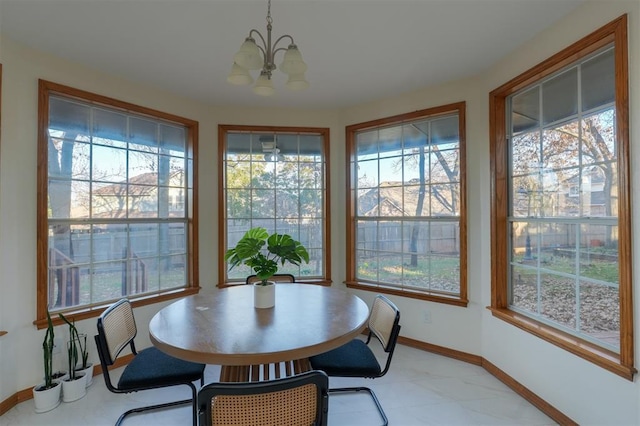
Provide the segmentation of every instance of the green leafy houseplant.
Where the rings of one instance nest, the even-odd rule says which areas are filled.
[[[278,272],[278,266],[288,262],[298,266],[302,261],[309,263],[309,255],[306,249],[300,242],[293,239],[290,235],[274,233],[269,235],[265,228],[258,227],[248,230],[238,242],[235,247],[228,250],[225,255],[225,259],[230,265],[230,270],[241,264],[249,266],[261,281],[260,285],[266,285],[269,278]],[[266,253],[263,251],[266,244]]]

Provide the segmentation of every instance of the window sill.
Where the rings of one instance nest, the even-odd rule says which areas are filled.
[[[200,287],[188,287],[177,290],[158,294],[150,294],[144,295],[134,298],[130,296],[129,298],[133,307],[143,306],[184,297],[199,293]],[[77,321],[98,316],[107,308],[112,304],[110,303],[97,305],[78,307],[77,309],[61,310],[59,312],[63,313],[68,319]],[[46,318],[35,320],[34,323],[38,329],[46,328],[48,323]],[[51,313],[51,318],[54,325],[59,325],[64,323],[58,316],[58,311]]]
[[[308,280],[303,279],[294,281],[297,284],[310,284],[327,286],[331,286],[332,282],[331,280],[321,279],[312,279]],[[242,281],[235,281],[233,282],[229,282],[221,283],[216,286],[219,288],[223,288],[232,287],[240,285],[245,285],[246,283]]]
[[[496,308],[488,307],[493,316],[534,335],[571,353],[597,365],[628,380],[633,381],[634,374],[638,371],[633,366],[621,365],[619,355],[572,335],[565,333],[545,324],[536,321],[528,317],[505,308]]]
[[[346,281],[345,283],[348,288],[394,295],[410,298],[423,300],[457,306],[463,307],[467,307],[469,300],[438,295],[433,293],[422,292],[406,290],[402,290],[377,284],[371,284],[354,281]]]

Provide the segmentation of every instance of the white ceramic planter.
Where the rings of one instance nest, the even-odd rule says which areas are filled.
[[[268,282],[267,285],[262,285],[259,283],[254,283],[254,308],[270,308],[274,307],[275,303],[275,294],[276,286],[274,282]]]
[[[69,377],[68,372],[64,371],[58,371],[52,374],[52,376],[54,381],[61,382],[68,378]]]
[[[77,373],[75,381],[68,379],[62,382],[62,386],[63,402],[70,402],[78,400],[86,395],[86,379],[83,373]]]
[[[43,413],[51,410],[57,407],[60,403],[60,399],[62,386],[60,382],[54,381],[55,386],[49,389],[45,390],[39,390],[37,389],[44,385],[39,385],[33,388],[33,397],[35,408],[35,413]]]
[[[89,363],[88,367],[85,369],[76,370],[76,374],[82,373],[85,375],[86,383],[86,387],[88,387],[92,384],[93,380],[93,367],[94,367],[92,363]]]

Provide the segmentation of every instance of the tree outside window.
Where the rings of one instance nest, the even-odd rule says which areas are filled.
[[[297,281],[324,283],[330,283],[329,233],[327,216],[329,208],[328,179],[328,160],[329,138],[328,128],[269,127],[221,125],[219,129],[219,141],[222,154],[219,165],[220,181],[224,182],[219,205],[219,210],[222,221],[220,245],[220,264],[224,265],[224,253],[236,244],[246,231],[254,227],[264,227],[270,233],[288,234],[303,244],[310,254],[309,264],[280,266],[279,273],[289,273],[295,276]],[[242,265],[231,270],[220,268],[220,286],[245,282],[247,276],[253,273],[248,267]]]
[[[466,306],[466,241],[464,115],[465,103],[458,103],[346,127],[350,161],[348,237],[347,285],[351,287],[384,292]]]
[[[196,145],[197,123],[184,119],[45,81],[40,81],[40,109],[38,190],[38,275],[39,279],[38,322],[45,320],[47,310],[73,314],[82,310],[81,317],[97,315],[105,305],[122,297],[137,298],[144,297],[146,303],[179,295],[196,286],[197,273],[193,266],[194,245],[189,236],[195,230],[194,211],[183,203],[178,209],[172,201],[188,195],[192,197],[195,172],[192,154]]]

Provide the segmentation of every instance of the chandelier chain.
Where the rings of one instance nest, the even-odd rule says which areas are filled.
[[[268,10],[266,20],[268,25],[271,25],[273,21],[272,19],[270,9],[271,11],[271,0],[268,0]]]

